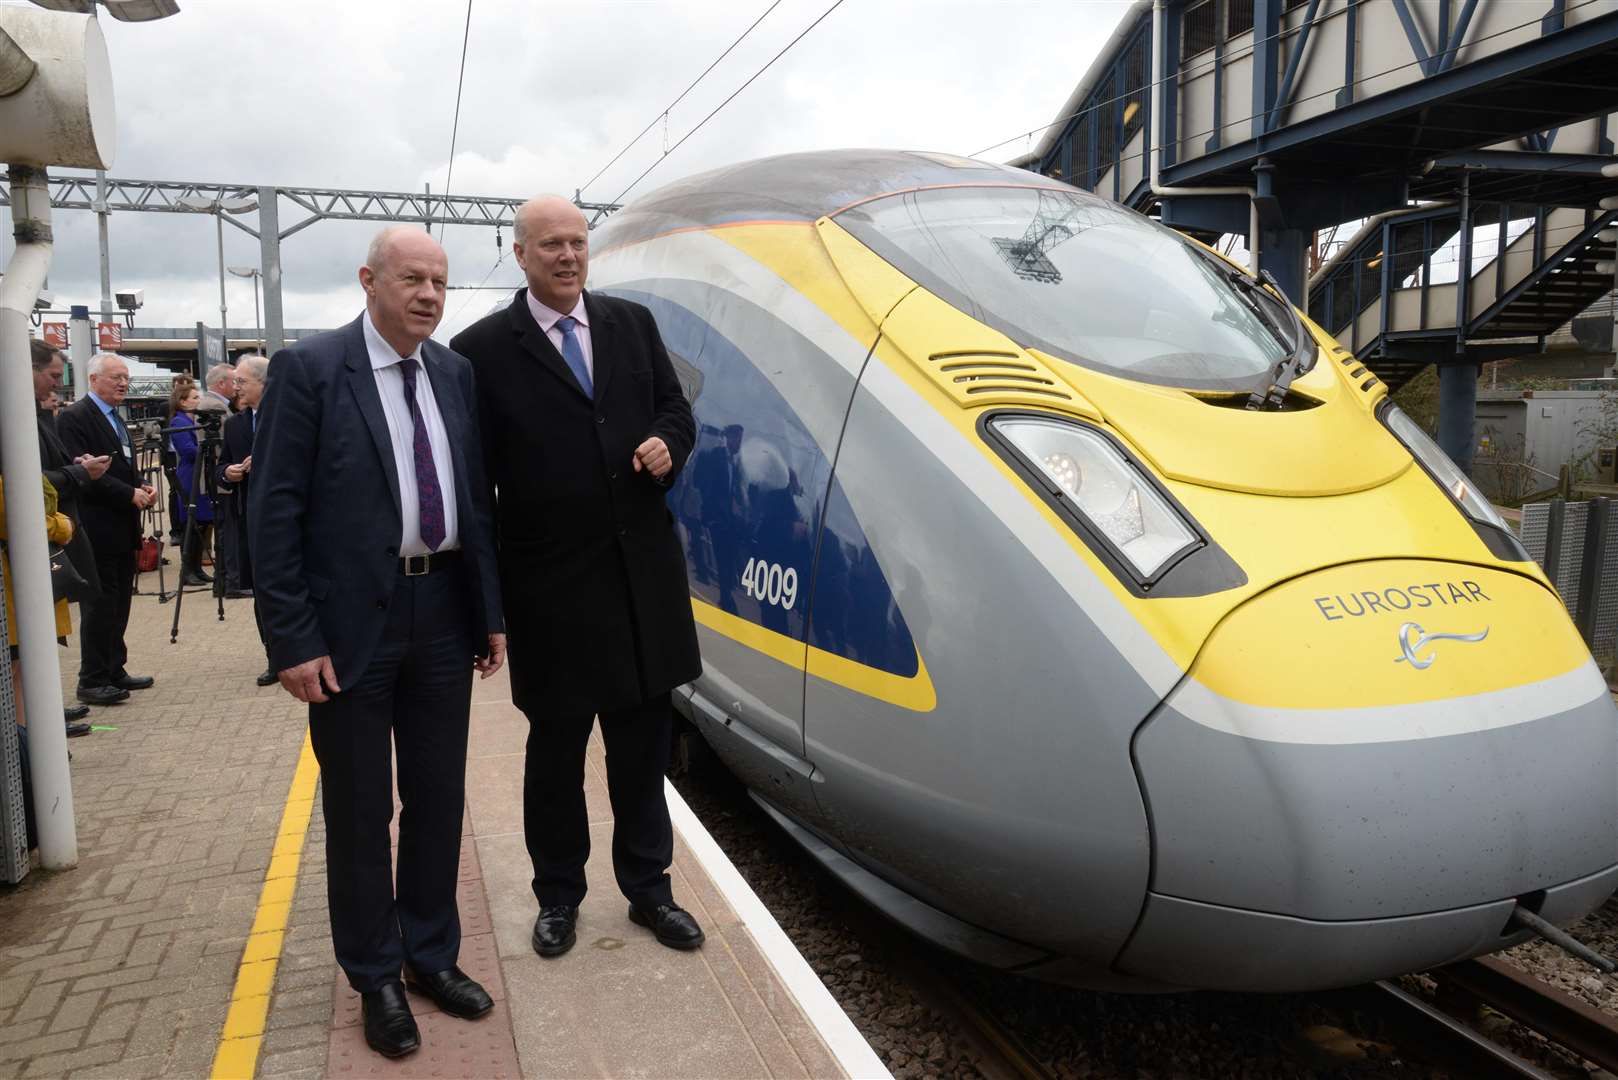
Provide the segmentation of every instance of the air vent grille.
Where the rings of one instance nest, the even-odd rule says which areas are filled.
[[[963,408],[991,405],[1027,405],[1084,411],[1079,398],[1068,384],[1040,359],[1028,354],[990,352],[934,353],[921,367],[936,385]]]

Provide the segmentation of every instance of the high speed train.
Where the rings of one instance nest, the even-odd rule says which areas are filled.
[[[920,934],[989,965],[1068,984],[1120,990],[1308,990],[1419,970],[1516,943],[1516,906],[1562,924],[1592,909],[1618,886],[1618,710],[1553,589],[1488,503],[1353,356],[1240,268],[1147,218],[1037,174],[941,154],[854,150],[781,156],[720,169],[667,186],[618,213],[593,239],[592,286],[650,307],[695,411],[699,439],[667,499],[684,547],[705,672],[676,702],[726,764],[809,851],[874,905]]]

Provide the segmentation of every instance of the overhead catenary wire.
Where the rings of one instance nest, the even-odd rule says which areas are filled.
[[[667,150],[611,201],[621,204],[625,196],[665,159],[698,131],[720,111],[740,94],[842,4],[845,0],[835,0],[828,8],[717,106]]]
[[[662,120],[666,124],[670,112],[767,17],[778,7],[782,0],[774,1],[713,61],[691,83],[616,154],[578,189],[581,193],[588,188]]]
[[[458,135],[458,122],[464,84],[473,0],[467,0],[465,23],[463,31],[463,46],[457,83],[457,91],[444,193],[447,197],[451,191],[456,144]],[[445,224],[440,222],[439,239],[443,239]]]

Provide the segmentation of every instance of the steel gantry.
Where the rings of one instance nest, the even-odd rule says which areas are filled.
[[[280,242],[321,220],[348,220],[433,225],[512,226],[516,209],[526,200],[519,198],[470,195],[435,195],[429,190],[418,193],[260,185],[103,178],[90,175],[52,175],[48,181],[52,208],[90,210],[104,216],[116,210],[210,215],[260,240],[265,350],[272,353],[284,344]],[[619,208],[618,204],[581,201],[576,194],[574,202],[584,212],[605,215]],[[284,228],[279,225],[283,200],[305,216]],[[239,219],[244,215],[257,212],[256,228]],[[5,188],[0,188],[0,205],[11,205]],[[230,211],[232,205],[244,207],[239,211]]]

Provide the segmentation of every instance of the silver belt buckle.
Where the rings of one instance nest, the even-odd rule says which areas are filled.
[[[427,553],[426,554],[404,556],[404,576],[425,576],[430,570],[430,557]]]

